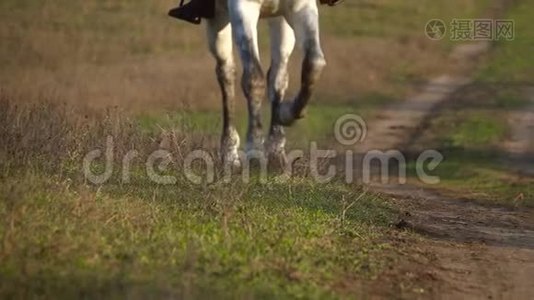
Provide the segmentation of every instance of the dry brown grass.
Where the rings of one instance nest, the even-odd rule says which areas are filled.
[[[107,135],[130,137],[134,140],[137,135],[134,131],[126,132],[133,127],[125,125],[125,121],[109,109],[106,114],[93,113],[89,110],[82,111],[70,105],[45,98],[37,98],[35,102],[21,101],[1,92],[0,97],[0,137],[3,142],[0,148],[0,155],[2,159],[2,170],[7,174],[28,168],[37,165],[49,171],[60,172],[67,162],[78,162],[91,147],[97,147],[97,142]]]
[[[90,151],[101,150],[105,152],[107,137],[113,137],[113,163],[120,167],[123,158],[130,151],[135,150],[141,158],[133,163],[142,168],[145,159],[155,150],[162,149],[169,151],[173,158],[173,167],[181,168],[184,156],[195,149],[215,150],[216,140],[187,132],[186,125],[154,132],[147,132],[139,127],[138,123],[117,107],[104,110],[95,110],[59,102],[54,99],[42,97],[30,102],[28,100],[22,101],[4,93],[0,93],[0,160],[0,177],[7,178],[20,174],[39,172],[45,172],[63,177],[83,180],[82,161]],[[104,163],[103,159],[95,163]]]
[[[1,4],[7,13],[1,21],[0,32],[3,42],[0,48],[0,56],[3,66],[0,76],[1,87],[8,93],[31,99],[39,95],[51,95],[63,101],[96,107],[119,105],[127,109],[135,108],[139,111],[146,109],[147,104],[163,107],[170,103],[175,107],[206,95],[203,80],[192,80],[191,76],[184,75],[186,69],[191,74],[204,74],[213,67],[206,62],[207,53],[197,54],[192,49],[203,47],[204,41],[198,33],[201,28],[190,28],[172,21],[164,14],[173,1],[152,1],[148,3],[124,1],[88,1],[76,2],[66,1],[35,3],[21,3],[14,0]],[[194,95],[195,91],[203,91],[204,95]],[[214,80],[209,80],[216,92]]]
[[[219,93],[213,70],[213,62],[206,48],[203,28],[180,23],[166,17],[165,12],[175,1],[163,0],[146,2],[128,1],[88,1],[74,2],[65,0],[37,3],[10,0],[0,4],[3,12],[0,19],[0,61],[3,67],[0,73],[0,86],[9,94],[16,94],[21,99],[33,99],[42,95],[49,95],[61,101],[99,108],[117,105],[127,111],[142,112],[149,110],[181,109],[188,106],[197,109],[219,109]],[[376,92],[403,96],[411,90],[406,81],[422,79],[430,75],[442,72],[451,66],[446,62],[446,51],[442,46],[426,39],[420,31],[417,23],[399,31],[397,23],[407,23],[402,10],[411,7],[411,3],[402,4],[396,0],[374,3],[348,4],[338,9],[321,8],[325,14],[323,41],[329,64],[319,88],[319,101],[341,101]],[[339,34],[335,20],[342,20],[346,14],[343,9],[356,14],[350,28],[379,28],[392,34],[385,36]],[[432,10],[422,9],[413,19],[422,20],[431,16]],[[298,79],[298,54],[292,68],[292,78]],[[467,8],[474,7],[475,0],[460,6]],[[268,60],[266,55],[263,63],[266,70]],[[396,6],[400,12],[389,11]],[[298,80],[293,80],[293,91]],[[380,21],[389,17],[389,23]]]

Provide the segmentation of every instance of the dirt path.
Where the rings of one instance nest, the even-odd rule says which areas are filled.
[[[422,88],[420,92],[397,104],[381,109],[381,113],[375,120],[371,120],[367,125],[368,130],[366,139],[362,143],[357,145],[357,151],[361,153],[365,153],[371,150],[384,150],[394,149],[405,144],[414,133],[421,122],[434,110],[454,93],[471,82],[469,76],[454,74],[445,74],[431,80]],[[476,42],[457,46],[452,52],[451,59],[459,62],[466,69],[463,71],[469,73],[473,68],[477,57],[488,51],[489,47],[489,43],[485,42]]]
[[[388,275],[390,281],[403,282],[407,276],[417,286],[423,287],[421,292],[401,292],[401,296],[412,297],[448,299],[529,299],[534,298],[534,211],[525,209],[513,209],[496,206],[483,205],[461,199],[452,199],[441,195],[435,190],[406,185],[374,185],[370,187],[376,191],[390,195],[405,212],[396,226],[400,228],[407,228],[421,234],[422,239],[412,240],[405,246],[409,249],[405,254],[405,262],[395,271]],[[422,122],[440,107],[454,93],[471,82],[468,76],[444,75],[430,81],[420,93],[399,104],[386,108],[378,118],[368,123],[368,137],[357,149],[360,155],[375,149],[386,150],[395,149],[404,150]],[[515,113],[512,117],[514,126],[512,140],[506,145],[515,163],[524,173],[534,171],[534,163],[525,160],[532,157],[534,136],[534,91],[530,91],[533,101],[531,109]],[[469,61],[487,51],[489,44],[471,44],[456,49],[452,54],[457,59]]]
[[[516,210],[495,206],[486,206],[460,199],[448,199],[431,190],[421,189],[410,186],[381,186],[376,189],[395,198],[398,204],[405,212],[397,227],[410,229],[421,234],[424,238],[420,240],[413,240],[407,245],[410,264],[401,268],[403,274],[413,274],[417,285],[424,289],[423,298],[456,299],[531,299],[534,294],[534,215],[532,211],[524,210]],[[409,297],[414,296],[408,292]]]
[[[513,209],[496,206],[483,205],[463,199],[452,199],[441,195],[435,190],[406,185],[371,185],[374,190],[392,196],[398,205],[406,212],[399,221],[398,227],[410,229],[422,235],[423,239],[411,242],[408,248],[414,253],[409,266],[403,266],[401,272],[413,276],[417,285],[424,287],[423,297],[450,299],[464,298],[473,299],[531,299],[534,295],[534,211],[525,209]],[[415,101],[406,101],[406,107],[401,106],[387,111],[388,118],[370,123],[382,134],[375,139],[381,143],[368,142],[365,149],[395,149],[393,142],[397,142],[397,149],[417,127],[419,120],[424,119],[425,114],[433,112],[429,104],[414,107],[420,112],[409,119],[406,112],[413,110]],[[520,119],[515,122],[512,152],[514,161],[522,172],[532,172],[532,165],[524,159],[532,156],[534,110],[529,109],[513,116]],[[445,95],[441,101],[446,101]],[[438,100],[434,105],[440,105]],[[398,123],[395,118],[398,113]],[[415,296],[409,293],[408,297]]]
[[[456,77],[449,75],[444,75],[430,81],[422,90],[419,94],[413,96],[400,103],[381,109],[380,114],[377,119],[373,120],[367,124],[368,130],[366,139],[361,144],[357,145],[357,151],[363,153],[373,150],[387,150],[394,149],[405,143],[424,119],[428,115],[438,106],[456,91],[470,83],[469,78]]]

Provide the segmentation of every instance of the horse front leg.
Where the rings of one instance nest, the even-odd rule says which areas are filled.
[[[237,45],[242,62],[243,70],[243,74],[241,83],[243,91],[247,100],[249,116],[246,147],[246,151],[249,155],[255,152],[259,152],[263,153],[263,132],[261,116],[261,105],[265,95],[265,85],[264,74],[261,67],[258,46],[257,27],[260,11],[260,3],[253,1],[229,1],[230,15],[235,41]]]
[[[218,17],[208,20],[207,29],[208,38],[210,51],[216,60],[216,74],[222,92],[223,114],[223,126],[221,142],[221,158],[224,164],[236,167],[239,167],[240,161],[238,150],[240,142],[239,136],[234,126],[235,84],[236,71],[232,47],[233,43],[232,38],[232,31],[230,23],[226,13],[221,13]]]
[[[297,44],[304,54],[304,59],[302,63],[301,80],[301,87],[295,99],[291,102],[284,102],[280,105],[279,112],[279,120],[281,125],[288,126],[293,124],[295,120],[302,118],[306,107],[312,95],[315,86],[319,79],[323,69],[326,65],[326,61],[320,44],[318,12],[317,4],[313,1],[305,7],[296,11],[287,14],[286,19],[296,33]]]
[[[271,117],[271,122],[268,139],[265,147],[269,157],[269,161],[275,160],[284,165],[286,164],[285,149],[286,139],[284,129],[280,123],[278,112],[289,84],[288,64],[290,56],[293,51],[295,44],[295,36],[293,31],[283,16],[269,20],[269,24],[271,44],[271,65],[268,74],[268,97],[271,103],[272,110]]]

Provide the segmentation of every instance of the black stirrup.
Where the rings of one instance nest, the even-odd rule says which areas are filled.
[[[213,18],[215,14],[215,0],[192,0],[186,4],[184,4],[185,0],[181,0],[179,7],[170,10],[168,14],[172,17],[189,22],[195,24],[200,24],[202,18]]]

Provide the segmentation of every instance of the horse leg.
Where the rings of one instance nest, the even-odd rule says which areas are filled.
[[[250,154],[256,151],[263,151],[263,137],[261,115],[261,106],[265,93],[265,86],[264,75],[260,63],[258,46],[257,27],[260,11],[260,3],[253,1],[229,1],[230,16],[236,43],[239,48],[239,53],[242,61],[243,73],[241,84],[248,104],[249,120],[248,124],[246,150]]]
[[[232,29],[226,13],[220,14],[216,18],[207,20],[207,31],[210,51],[216,60],[216,74],[222,92],[223,112],[223,129],[221,141],[221,157],[224,163],[239,166],[240,162],[238,151],[240,140],[234,125],[235,80],[236,72],[232,49]]]
[[[310,1],[310,3],[297,11],[291,12],[286,15],[286,19],[295,32],[297,44],[304,54],[304,59],[302,64],[301,81],[301,87],[294,101],[290,102],[284,102],[280,105],[279,114],[279,120],[282,125],[289,126],[296,120],[302,118],[303,114],[308,102],[312,95],[315,85],[319,79],[326,62],[320,44],[319,30],[318,9],[315,1]]]
[[[287,69],[289,59],[295,45],[295,36],[293,31],[287,22],[283,17],[270,19],[269,23],[271,44],[271,65],[268,74],[268,97],[271,103],[272,111],[271,118],[271,122],[268,139],[266,145],[267,153],[272,157],[281,161],[282,164],[285,164],[285,145],[286,141],[285,134],[283,127],[279,122],[279,118],[278,113],[280,104],[283,100],[286,91],[288,87],[289,77]]]

